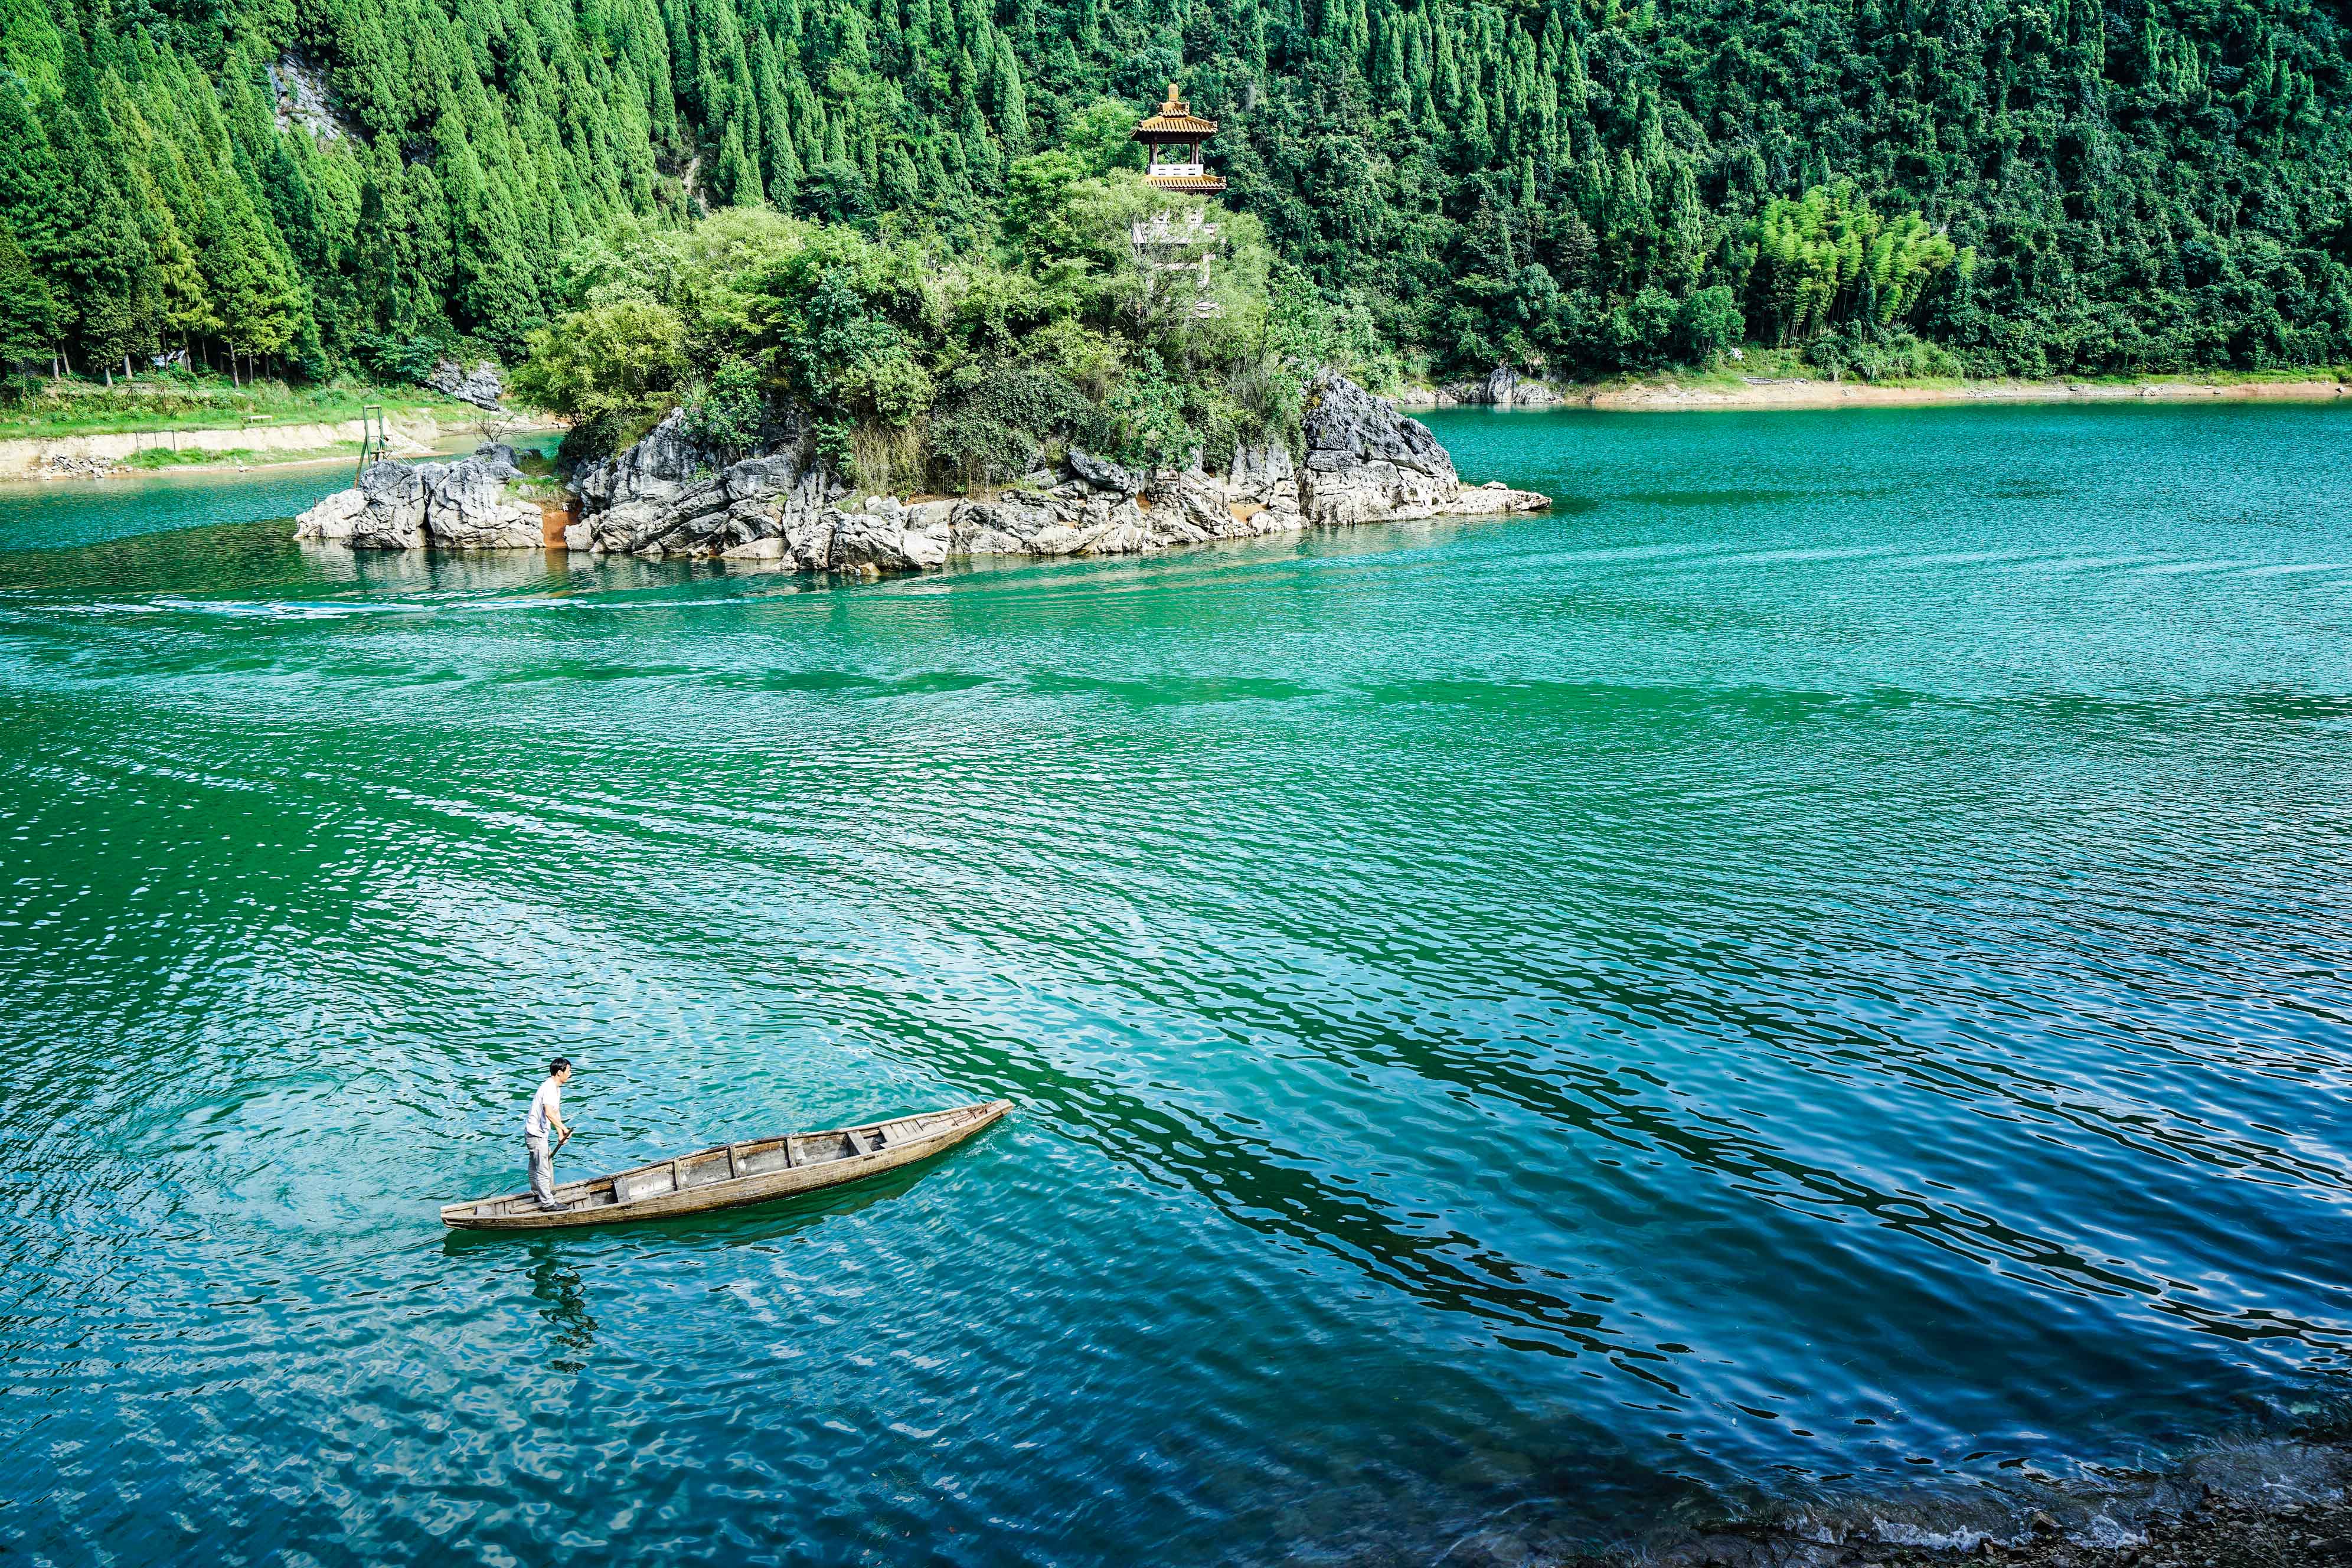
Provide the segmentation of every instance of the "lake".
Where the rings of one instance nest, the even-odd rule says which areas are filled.
[[[852,586],[675,563],[304,552],[250,486],[174,505],[0,501],[0,1541],[26,1561],[1426,1564],[1483,1530],[1607,1542],[1811,1500],[1965,1492],[2291,1426],[2336,1398],[2351,1343],[2352,414],[2287,405],[1657,415],[1444,413],[1430,419],[1465,471],[1553,494],[1549,517],[1413,524]],[[546,1058],[574,1057],[572,1176],[719,1141],[1007,1095],[1022,1109],[977,1142],[916,1172],[777,1208],[535,1238],[445,1235],[434,1204],[520,1184],[520,1118]]]

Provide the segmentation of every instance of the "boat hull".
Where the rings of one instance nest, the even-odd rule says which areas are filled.
[[[527,1191],[444,1205],[439,1214],[446,1226],[467,1230],[541,1230],[693,1215],[754,1205],[852,1183],[919,1162],[969,1140],[1013,1109],[1009,1100],[993,1100],[865,1125],[718,1145],[622,1173],[557,1185],[556,1196],[572,1206],[562,1212],[541,1211]]]

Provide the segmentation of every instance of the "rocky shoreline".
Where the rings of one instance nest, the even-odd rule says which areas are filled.
[[[1439,408],[1460,406],[1525,407],[1550,407],[1569,400],[1546,380],[1522,377],[1510,366],[1498,365],[1485,377],[1433,387],[1409,386],[1401,390],[1396,400],[1401,406]]]
[[[807,453],[806,432],[787,420],[773,431],[767,453],[728,462],[697,447],[677,411],[623,454],[581,469],[562,499],[533,499],[511,449],[491,445],[456,463],[372,465],[354,488],[330,497],[296,520],[299,541],[386,550],[562,548],[592,554],[713,557],[794,570],[869,575],[941,569],[951,557],[1139,554],[1182,544],[1440,515],[1488,515],[1545,510],[1546,497],[1497,485],[1466,486],[1429,429],[1335,373],[1324,372],[1308,388],[1302,462],[1279,442],[1238,449],[1222,476],[1199,469],[1137,471],[1074,447],[1060,476],[1044,472],[990,499],[863,497]]]
[[[2352,1450],[2339,1442],[2282,1439],[2213,1446],[2161,1470],[2101,1471],[2069,1480],[2022,1469],[1979,1486],[1796,1509],[1772,1517],[1686,1528],[1608,1547],[1552,1531],[1538,1520],[1506,1516],[1454,1542],[1439,1560],[1456,1568],[1959,1568],[1962,1563],[1990,1568],[2346,1568],[2352,1563]]]

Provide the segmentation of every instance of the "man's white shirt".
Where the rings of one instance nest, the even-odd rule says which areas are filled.
[[[551,1121],[561,1118],[561,1085],[551,1076],[540,1085],[530,1103],[525,1124],[526,1136],[544,1138],[549,1134]]]

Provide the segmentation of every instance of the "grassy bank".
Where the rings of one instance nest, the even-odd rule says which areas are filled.
[[[118,468],[135,472],[173,471],[191,468],[292,465],[330,461],[354,462],[360,450],[357,442],[283,451],[237,447],[216,450],[148,448],[119,460]]]
[[[1736,387],[1756,380],[1809,379],[1926,389],[1962,390],[1972,387],[2013,384],[2185,384],[2223,386],[2256,386],[2352,377],[2352,365],[2307,365],[2257,373],[2218,369],[2175,373],[2100,375],[2068,374],[2039,378],[1974,378],[1955,374],[1900,374],[1875,376],[1850,370],[1840,376],[1808,357],[1806,349],[1748,346],[1740,361],[1722,360],[1706,368],[1673,367],[1643,375],[1631,374],[1579,384],[1580,389],[1620,389],[1666,378],[1696,386]]]
[[[0,402],[0,440],[42,440],[100,435],[227,429],[356,420],[370,405],[383,405],[388,416],[431,416],[446,426],[460,426],[482,417],[481,410],[415,386],[383,387],[346,381],[300,387],[268,380],[236,387],[226,377],[168,372],[131,380],[118,377],[113,387],[72,378],[19,384],[19,393]]]

